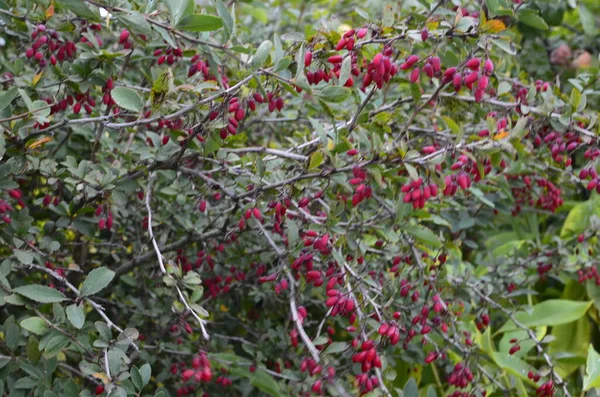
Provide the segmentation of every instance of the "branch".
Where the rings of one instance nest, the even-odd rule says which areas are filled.
[[[221,150],[231,153],[266,153],[278,157],[286,158],[294,160],[303,161],[308,161],[308,157],[303,155],[297,154],[282,150],[263,147],[247,147],[245,148],[222,148]]]
[[[150,204],[152,183],[154,175],[153,173],[148,180],[145,203],[148,215],[148,231],[159,265],[161,272],[165,275],[173,279],[173,276],[167,272],[163,260],[163,256],[159,248],[154,235],[152,225],[152,213]],[[205,325],[206,321],[198,316],[198,314],[191,308],[179,286],[176,283],[175,288],[178,294],[179,299],[185,307],[192,315],[196,319],[200,326],[202,335],[206,341],[210,339],[209,335],[206,330]]]

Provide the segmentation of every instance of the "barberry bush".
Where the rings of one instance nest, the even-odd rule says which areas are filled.
[[[412,0],[396,1],[214,0],[0,0],[0,396],[408,396],[596,396],[600,387],[600,278],[598,271],[600,216],[598,61],[600,5],[596,0]]]

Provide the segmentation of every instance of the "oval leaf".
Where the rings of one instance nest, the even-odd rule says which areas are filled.
[[[66,314],[69,321],[75,328],[80,329],[83,327],[85,320],[85,314],[82,305],[78,305],[72,304],[66,308]]]
[[[273,43],[269,40],[264,40],[261,44],[257,50],[252,60],[252,65],[256,67],[258,67],[262,65],[266,60],[270,52],[273,47]]]
[[[271,396],[275,396],[276,397],[281,395],[279,385],[272,376],[263,370],[257,369],[253,375],[250,381],[251,384],[256,387],[263,392]]]
[[[522,10],[517,14],[519,22],[534,28],[542,30],[548,30],[548,26],[544,19],[540,16],[531,10]]]
[[[23,296],[31,300],[41,303],[50,303],[61,302],[67,300],[67,299],[61,292],[49,287],[40,285],[28,285],[20,287],[13,288],[13,292]]]
[[[101,268],[94,269],[86,278],[80,291],[82,296],[89,296],[95,294],[107,286],[111,281],[115,275],[113,271],[104,267],[99,267]]]
[[[515,319],[521,324],[527,327],[548,326],[552,326],[569,323],[578,319],[584,315],[592,304],[592,302],[580,302],[561,299],[548,300],[534,306],[530,314],[526,312],[519,312],[514,315]],[[504,332],[514,330],[519,328],[509,319],[498,332]]]
[[[175,26],[183,18],[193,13],[195,4],[194,0],[164,0],[165,3],[172,17],[172,22]]]
[[[14,87],[7,91],[1,92],[0,93],[0,111],[7,107],[17,96],[18,94],[18,87]]]
[[[30,317],[20,322],[20,326],[24,329],[35,334],[39,335],[43,335],[47,330],[47,325],[42,318],[36,316]]]
[[[214,31],[219,29],[223,26],[223,22],[221,18],[214,16],[202,14],[193,14],[185,17],[178,23],[177,27],[182,30],[193,32],[201,32]]]
[[[337,86],[328,86],[322,90],[317,94],[319,98],[326,102],[339,103],[344,101],[349,98],[351,94],[351,90],[348,88]]]
[[[583,387],[585,391],[586,391],[592,388],[596,388],[600,387],[600,355],[596,352],[590,343],[588,350],[587,360],[586,367],[586,372],[585,376],[583,380]]]
[[[143,106],[142,100],[136,91],[132,89],[124,87],[115,87],[111,93],[112,98],[118,106],[124,109],[132,111],[137,112],[141,110]]]

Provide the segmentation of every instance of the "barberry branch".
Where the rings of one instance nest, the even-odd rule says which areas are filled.
[[[148,180],[145,202],[148,216],[148,226],[147,230],[152,243],[161,272],[165,276],[174,279],[172,275],[168,273],[163,260],[163,256],[157,243],[153,232],[152,221],[152,212],[150,202],[151,198],[152,182],[155,174],[151,174]],[[200,317],[188,303],[186,298],[177,283],[174,287],[178,295],[179,299],[185,307],[188,312],[196,319],[199,324],[203,338],[207,340],[210,339],[205,327],[205,320]]]

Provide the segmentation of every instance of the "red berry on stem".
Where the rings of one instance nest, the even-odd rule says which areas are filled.
[[[119,43],[123,44],[124,43],[126,42],[129,37],[130,34],[128,30],[126,29],[124,29],[121,33],[119,39]]]

